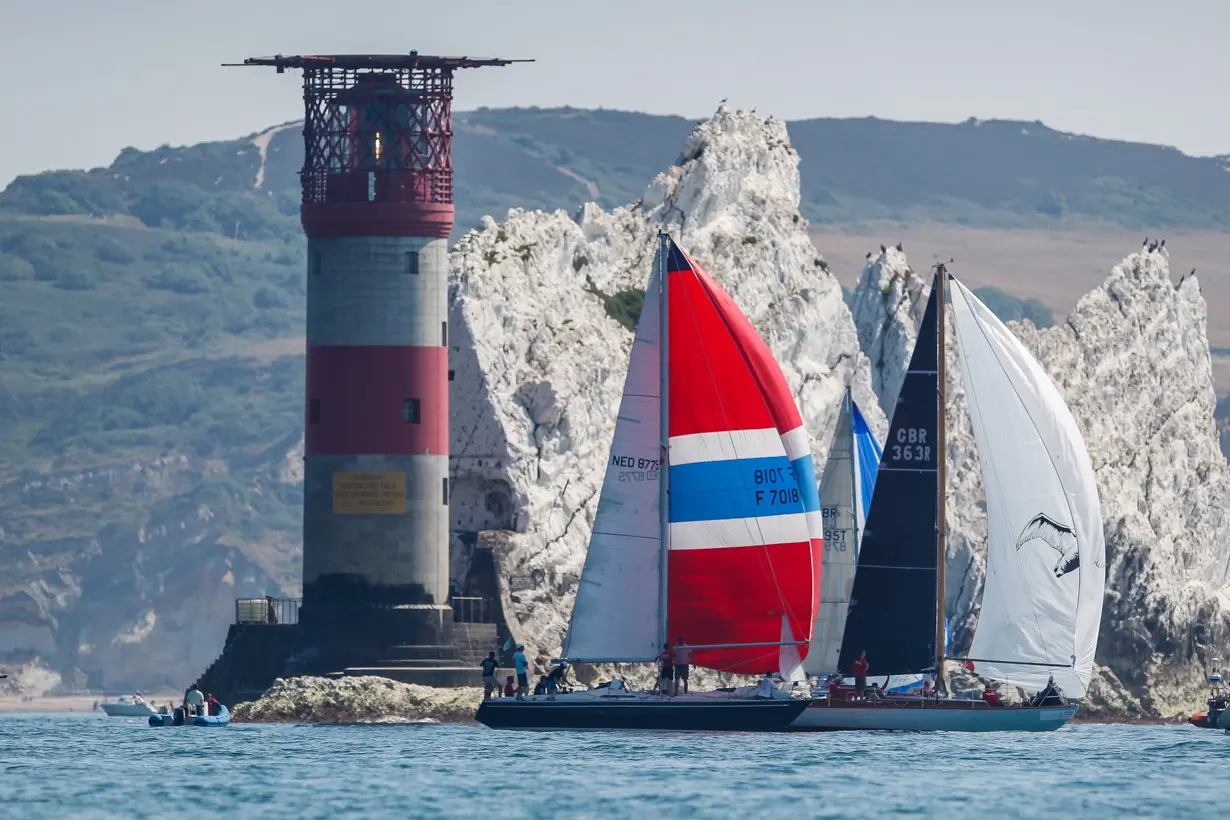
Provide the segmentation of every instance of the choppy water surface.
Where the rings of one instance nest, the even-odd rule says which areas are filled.
[[[896,734],[730,735],[496,732],[479,727],[424,724],[355,726],[235,725],[224,729],[184,728],[151,729],[135,718],[0,715],[0,815],[7,818],[218,816],[299,818],[350,815],[397,818],[420,817],[760,816],[869,817],[893,814],[1067,818],[1129,816],[1218,816],[1224,803],[1230,735],[1185,727],[1077,726],[1046,734]]]

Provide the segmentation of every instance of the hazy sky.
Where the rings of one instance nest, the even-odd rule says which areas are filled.
[[[552,1],[438,0],[0,0],[0,67],[5,78],[0,186],[19,174],[46,169],[106,165],[127,144],[144,149],[234,137],[301,116],[298,76],[265,69],[220,68],[219,64],[262,54],[409,52],[537,58],[534,64],[461,73],[454,107],[570,105],[704,116],[721,100],[784,118],[875,116],[894,119],[958,121],[970,116],[1038,119],[1055,128],[1099,136],[1169,144],[1195,154],[1230,153],[1230,113],[1226,45],[1230,36],[1230,3],[1225,0],[797,0]]]

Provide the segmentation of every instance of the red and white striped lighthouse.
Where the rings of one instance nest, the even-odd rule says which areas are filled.
[[[389,659],[388,647],[417,647],[414,658],[447,661],[452,621],[449,605],[447,239],[454,222],[450,121],[453,72],[462,68],[505,65],[513,61],[421,56],[413,52],[406,55],[299,56],[250,59],[244,63],[302,70],[305,107],[301,220],[308,238],[303,602],[300,642],[316,650],[322,667],[366,665]]]

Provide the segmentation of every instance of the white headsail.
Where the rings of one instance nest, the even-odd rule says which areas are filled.
[[[659,277],[656,264],[634,337],[629,366],[592,533],[562,655],[572,661],[613,662],[651,661],[659,655],[660,537],[659,469],[660,451],[660,332]]]
[[[962,374],[983,477],[988,519],[988,563],[981,612],[969,655],[978,674],[1033,689],[1043,688],[1050,674],[1069,696],[1082,697],[1091,678],[1105,588],[1105,548],[1099,499],[1091,462],[1078,427],[1055,385],[1023,344],[966,287],[953,280],[952,297]]]
[[[820,599],[812,639],[803,666],[808,675],[817,676],[832,673],[837,669],[850,595],[854,581],[857,559],[857,523],[863,510],[857,508],[859,493],[854,481],[856,466],[851,463],[856,456],[851,426],[851,403],[848,391],[842,403],[828,458],[820,481],[820,503],[824,528],[824,553],[822,564]]]

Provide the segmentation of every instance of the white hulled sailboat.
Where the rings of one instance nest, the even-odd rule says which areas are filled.
[[[836,668],[848,672],[859,653],[866,650],[872,676],[919,674],[939,670],[941,687],[945,660],[960,661],[980,675],[1040,692],[1030,704],[1009,707],[943,697],[825,698],[817,700],[794,722],[798,729],[1014,730],[1045,731],[1063,726],[1077,710],[1063,695],[1082,697],[1091,678],[1105,585],[1105,554],[1099,498],[1091,463],[1079,430],[1058,390],[1023,344],[964,285],[952,278],[952,303],[961,369],[984,483],[988,522],[987,572],[979,621],[968,658],[947,658],[944,595],[946,471],[945,415],[944,300],[950,275],[938,264],[930,297],[893,417],[862,538]]]

